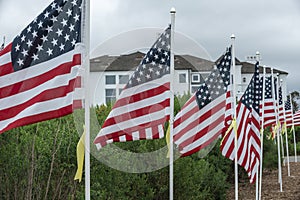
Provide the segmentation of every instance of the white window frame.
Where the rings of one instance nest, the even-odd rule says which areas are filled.
[[[109,98],[113,99],[113,97],[115,102],[117,97],[116,96],[116,89],[114,88],[106,88],[105,91],[105,100],[106,104],[111,102],[113,101],[109,101],[108,103],[107,98]],[[107,94],[107,90],[111,90],[114,91],[111,96],[108,96]]]
[[[192,83],[200,83],[201,81],[200,74],[192,74]],[[196,78],[198,80],[195,80],[195,76]]]
[[[108,85],[115,85],[116,83],[116,75],[105,75],[105,84]],[[114,83],[107,83],[108,78],[107,80],[107,78],[110,77],[114,77]]]

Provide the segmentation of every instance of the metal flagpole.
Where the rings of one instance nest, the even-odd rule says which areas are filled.
[[[233,106],[234,110],[233,115],[233,120],[235,120],[236,116],[236,78],[235,61],[235,50],[234,46],[235,40],[235,36],[233,33],[231,36],[232,45],[231,49],[232,47],[232,78],[233,96]],[[235,199],[238,200],[238,157],[237,159],[238,153],[237,155],[238,149],[237,151],[238,145],[238,137],[236,132],[234,130],[235,134],[235,141],[234,139],[235,145],[234,144],[235,148]],[[236,127],[232,128],[235,130],[236,130]]]
[[[84,42],[86,50],[86,54],[83,61],[84,63],[85,70],[84,79],[85,101],[85,129],[86,133],[85,138],[85,200],[90,200],[90,102],[89,83],[90,63],[89,59],[90,47],[90,0],[84,0],[84,9],[82,9],[84,13],[84,19],[83,17],[84,23]]]
[[[278,154],[278,181],[280,185],[280,192],[282,192],[282,181],[281,164],[280,147],[280,141],[279,132],[279,128],[277,128],[277,138]],[[278,111],[277,106],[278,108],[278,103],[276,100],[276,99],[277,98],[278,101],[278,96],[275,98],[275,88],[273,72],[273,68],[271,68],[272,80],[272,90],[273,96],[272,94],[274,102],[276,102],[275,114],[276,118],[276,126],[277,126],[279,121],[278,116]],[[277,87],[278,89],[278,86]],[[277,93],[278,95],[278,92]]]
[[[283,110],[283,114],[284,124],[285,128],[284,126],[286,145],[287,160],[288,170],[288,176],[290,176],[290,171],[289,156],[288,142],[287,131],[286,122],[286,118],[285,107],[283,99],[282,98],[283,104],[282,103]],[[282,80],[280,80],[281,84],[281,88],[282,86]]]
[[[261,200],[262,188],[262,181],[263,159],[263,151],[264,133],[264,113],[265,113],[264,109],[265,105],[264,106],[265,98],[265,92],[266,74],[266,68],[267,67],[263,66],[263,79],[262,96],[262,111],[261,128],[261,144],[260,161],[260,175],[259,180],[260,178],[259,185],[259,200]]]
[[[170,85],[170,126],[169,143],[170,147],[169,152],[170,153],[169,158],[169,199],[172,200],[173,200],[173,165],[174,157],[173,138],[173,132],[174,112],[174,101],[173,88],[174,68],[174,50],[173,52],[174,46],[174,36],[175,16],[176,12],[175,8],[171,8],[170,12],[171,18],[171,36],[170,47],[171,45],[170,52],[171,57],[170,60],[170,78],[171,76]]]
[[[292,97],[290,93],[289,97],[290,96],[291,109],[292,113],[292,128],[293,132],[294,146],[295,158],[295,162],[297,162],[297,156],[296,141],[295,133],[294,124],[294,117],[293,108]]]
[[[279,73],[277,73],[277,86],[278,84],[277,91],[277,102],[278,108],[277,106],[278,112],[278,126],[281,128],[278,128],[278,131],[282,131],[282,127],[280,121],[280,114],[279,99],[279,86],[280,88],[279,81]],[[283,160],[284,158],[284,148],[282,135],[281,133],[279,134],[281,142],[280,145],[281,143],[282,155],[281,153]],[[283,166],[285,166],[285,162],[283,162]]]

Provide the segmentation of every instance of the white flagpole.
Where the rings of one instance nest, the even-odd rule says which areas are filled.
[[[173,200],[173,165],[174,157],[173,138],[173,132],[174,112],[174,102],[173,89],[174,69],[174,50],[173,52],[174,46],[174,36],[175,16],[176,12],[175,8],[171,8],[170,14],[171,16],[171,36],[170,47],[171,45],[170,52],[171,57],[170,60],[170,78],[171,76],[170,85],[170,111],[170,130],[169,139],[170,143],[169,150],[170,155],[169,156],[169,199],[172,200]]]
[[[297,153],[296,144],[296,140],[294,126],[294,117],[293,108],[292,97],[290,93],[289,97],[290,96],[291,109],[292,113],[292,128],[293,132],[294,146],[295,158],[295,162],[297,162]]]
[[[280,121],[280,112],[279,97],[279,86],[280,88],[279,79],[279,73],[277,73],[277,87],[278,85],[277,90],[277,102],[278,108],[277,106],[278,112],[278,124],[280,127],[279,131],[282,131],[282,127]],[[281,133],[279,134],[281,142],[280,145],[281,143],[282,155],[281,153],[283,160],[284,158],[284,148],[282,135]],[[283,166],[285,166],[285,162],[283,162]]]
[[[287,160],[288,172],[288,176],[290,176],[290,170],[289,155],[288,141],[287,132],[287,127],[285,127],[285,132],[286,148],[286,154],[287,152],[286,156]],[[285,124],[283,125],[286,125],[286,118],[285,107],[284,102],[282,97],[283,116],[283,117]],[[282,86],[282,80],[280,80],[281,84],[281,88]]]
[[[279,79],[279,73],[277,73],[277,87],[278,85],[277,90],[277,102],[278,108],[277,106],[278,112],[278,125],[279,127],[278,132],[279,132],[281,148],[282,152],[281,157],[282,155],[282,159],[284,159],[284,150],[283,139],[281,131],[282,133],[282,127],[280,121],[280,112],[279,97],[279,86],[280,88]],[[284,165],[282,166],[285,166],[285,162],[281,163]]]
[[[234,46],[235,40],[235,35],[233,34],[231,35],[232,47],[232,78],[231,76],[232,80],[233,84],[232,83],[233,91],[233,107],[234,109],[233,116],[234,114],[233,119],[237,118],[236,117],[236,80],[235,59],[235,50]],[[238,200],[238,156],[237,152],[238,144],[238,137],[236,133],[234,133],[235,135],[235,172],[235,199]],[[235,127],[234,128],[235,130]]]
[[[263,66],[263,79],[262,96],[262,112],[261,129],[261,144],[260,161],[260,173],[259,180],[260,178],[259,185],[259,200],[261,200],[262,190],[262,181],[263,159],[263,151],[264,133],[264,113],[265,92],[266,74],[266,68],[267,67]]]
[[[261,177],[258,171],[257,175],[258,174],[256,178],[256,200],[260,199],[259,198],[259,178]],[[257,50],[256,55],[256,61],[259,62],[260,60],[260,54]],[[259,169],[260,167],[260,172],[261,170],[261,165],[262,167],[261,163],[262,159],[261,156],[262,152],[261,154],[262,150],[262,143],[261,146],[260,159],[259,163],[260,161]],[[261,135],[262,138],[262,131],[260,131]],[[264,82],[264,78],[263,76],[263,80]],[[263,130],[262,127],[261,130]],[[262,93],[263,95],[263,90]]]
[[[85,99],[85,129],[86,133],[85,138],[85,200],[90,200],[90,101],[89,84],[90,64],[89,57],[90,49],[89,51],[90,45],[90,0],[84,0],[84,9],[82,9],[84,12],[84,19],[83,17],[84,23],[84,28],[83,32],[84,36],[84,42],[86,50],[86,54],[83,61],[85,69],[84,79]]]
[[[280,140],[279,133],[279,129],[277,129],[277,139],[278,155],[278,181],[280,185],[280,192],[282,192],[282,181],[281,164],[280,147]],[[275,94],[276,94],[275,92],[275,88],[273,72],[273,68],[271,68],[272,80],[272,93],[274,94],[272,94],[274,102],[276,102],[275,117],[276,115],[276,126],[277,126],[279,121],[278,112],[278,102],[276,101]],[[278,89],[278,84],[277,87]],[[277,99],[278,101],[278,96]],[[278,92],[277,93],[278,95]]]

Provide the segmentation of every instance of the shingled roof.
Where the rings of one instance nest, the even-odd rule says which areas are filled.
[[[242,66],[241,71],[242,74],[252,74],[254,73],[255,65],[255,64],[248,62],[241,62],[239,59],[235,58],[235,63],[236,65],[240,65]],[[276,69],[274,69],[273,72],[274,74],[279,73],[279,74],[283,74],[287,75],[288,74],[287,72]],[[266,73],[271,73],[271,69],[270,67],[266,67]],[[263,73],[263,68],[261,65],[259,68],[260,73]],[[216,64],[222,57],[221,55],[216,61]]]
[[[246,74],[250,74],[254,73],[255,65],[255,64],[247,62],[243,62],[241,63],[242,67],[241,72],[245,74],[246,72]],[[278,73],[281,74],[287,74],[285,75],[289,74],[287,72],[276,69],[274,69],[273,72],[274,74]],[[270,67],[266,67],[266,73],[271,73],[271,69]],[[263,73],[263,68],[261,65],[259,68],[259,72],[262,73]]]
[[[145,54],[141,52],[135,52],[133,53],[124,55],[116,56],[112,56],[106,55],[94,58],[90,60],[90,72],[113,71],[133,71],[139,65]],[[218,61],[221,57],[215,62],[210,61],[205,59],[189,55],[175,55],[174,62],[175,70],[190,70],[194,72],[208,72],[212,71],[214,66]],[[250,74],[254,73],[254,64],[247,62],[242,62],[236,58],[236,65],[242,65],[241,73],[246,74]],[[287,72],[275,69],[274,68],[274,73],[284,74],[288,74]],[[266,68],[266,73],[271,73],[270,67]],[[260,73],[264,72],[262,66],[260,66]]]
[[[91,72],[104,71],[130,71],[135,70],[135,68],[139,65],[145,54],[141,52],[136,52],[131,54],[116,56],[110,56],[106,55],[94,58],[90,60],[90,66]],[[193,71],[209,71],[213,70],[214,62],[193,56],[189,55],[175,55],[174,61],[175,69],[176,70],[188,70],[186,69]]]

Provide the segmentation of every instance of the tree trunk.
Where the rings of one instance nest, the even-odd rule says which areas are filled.
[[[36,132],[34,136],[32,145],[31,154],[31,166],[28,179],[28,184],[27,195],[26,199],[29,200],[33,199],[32,198],[33,182],[34,172],[35,156],[35,141],[38,130],[38,123],[36,127]]]
[[[55,158],[55,156],[57,152],[60,147],[61,143],[61,140],[57,147],[56,148],[57,139],[58,137],[60,124],[61,120],[60,119],[58,124],[57,128],[58,126],[56,133],[53,146],[53,150],[51,163],[49,175],[47,183],[46,191],[45,193],[44,200],[47,200],[47,197],[49,190],[51,179],[51,177],[53,169]]]

